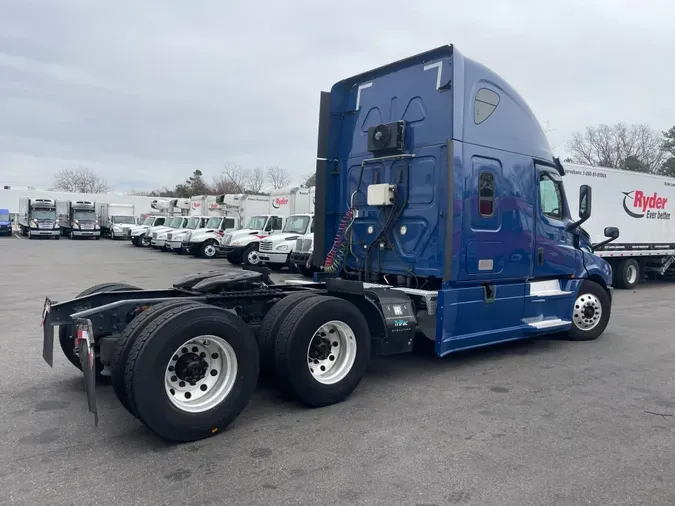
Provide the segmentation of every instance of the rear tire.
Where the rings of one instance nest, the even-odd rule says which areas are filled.
[[[212,306],[204,305],[175,308],[155,318],[137,337],[125,365],[125,390],[131,405],[141,421],[160,437],[177,442],[189,442],[209,437],[225,429],[246,407],[256,388],[259,371],[259,356],[257,344],[251,330],[239,317],[225,310]],[[199,346],[208,349],[215,344],[224,351],[202,356]],[[190,378],[204,374],[204,370],[209,371],[194,381],[195,385],[188,385]]]
[[[367,322],[363,314],[354,304],[339,298],[328,296],[316,296],[303,301],[294,307],[283,321],[275,342],[275,357],[276,379],[282,388],[302,402],[313,407],[327,406],[343,401],[354,391],[365,374],[370,360],[371,338]]]
[[[59,325],[58,333],[59,341],[62,350],[69,362],[82,371],[82,366],[79,358],[74,350],[74,338],[72,325],[68,324],[66,325]],[[78,294],[75,299],[98,293],[132,290],[140,290],[140,288],[131,285],[120,283],[102,283],[91,287]],[[99,378],[102,367],[97,357],[96,372],[97,378]]]
[[[181,306],[191,306],[200,304],[189,300],[172,300],[157,304],[142,312],[135,317],[124,329],[116,345],[112,356],[110,365],[113,389],[122,404],[132,415],[136,415],[127,396],[125,389],[124,376],[125,365],[132,347],[140,333],[151,323],[158,317],[175,308]]]
[[[626,289],[633,289],[639,282],[640,275],[639,277],[640,270],[638,262],[634,259],[624,259],[618,264],[615,276],[616,276],[616,283],[619,288]]]
[[[587,341],[596,339],[603,333],[607,326],[611,315],[611,302],[608,294],[602,286],[590,280],[584,280],[578,292],[574,305],[572,315],[572,325],[567,334],[569,339],[575,341]]]
[[[275,365],[275,340],[279,332],[280,327],[291,309],[308,298],[318,296],[313,292],[301,292],[288,295],[272,306],[272,307],[266,314],[261,324],[258,334],[258,342],[260,354],[261,370],[261,375],[272,378]]]

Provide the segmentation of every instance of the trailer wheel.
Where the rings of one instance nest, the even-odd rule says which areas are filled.
[[[266,314],[261,324],[258,334],[258,342],[260,353],[261,371],[261,375],[268,376],[272,376],[275,364],[275,340],[279,332],[280,327],[291,309],[296,306],[301,302],[311,297],[317,296],[316,292],[300,292],[286,296],[274,305]]]
[[[639,283],[639,273],[640,271],[638,262],[634,259],[625,259],[619,262],[616,272],[616,282],[618,287],[624,289],[632,289]]]
[[[609,296],[603,287],[593,281],[585,280],[581,286],[574,304],[572,316],[572,326],[568,332],[568,336],[571,340],[578,341],[585,341],[594,340],[602,334],[608,325],[611,311],[611,302]]]
[[[179,306],[192,306],[200,304],[189,300],[172,300],[157,304],[142,312],[133,319],[124,329],[115,347],[111,360],[110,366],[112,377],[112,386],[118,398],[123,405],[132,415],[136,415],[127,396],[125,389],[124,376],[125,365],[130,352],[138,336],[154,319]]]
[[[244,409],[255,391],[259,372],[259,352],[253,333],[239,317],[225,310],[213,306],[201,305],[175,308],[155,318],[137,337],[125,365],[125,389],[131,405],[140,420],[151,430],[161,437],[175,442],[187,442],[209,437],[225,429]]]
[[[276,379],[283,389],[307,405],[314,407],[322,407],[343,401],[354,391],[365,374],[370,359],[371,337],[366,319],[357,307],[345,300],[328,296],[316,296],[303,301],[293,308],[282,323],[275,344]]]
[[[82,370],[82,366],[78,357],[74,350],[74,339],[72,325],[59,325],[58,333],[59,341],[62,350],[67,359],[78,369]],[[131,285],[120,283],[102,283],[91,287],[78,294],[75,298],[79,298],[98,293],[111,292],[129,290],[140,290],[140,288]],[[99,377],[102,367],[97,358],[96,372]]]

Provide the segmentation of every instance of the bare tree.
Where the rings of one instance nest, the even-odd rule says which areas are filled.
[[[256,167],[251,171],[249,180],[248,189],[251,193],[261,193],[263,187],[266,181],[265,172],[262,168]]]
[[[234,163],[225,163],[221,175],[217,179],[221,184],[221,188],[227,188],[230,190],[222,193],[245,193],[250,184],[251,176],[250,172],[246,168]]]
[[[659,131],[642,124],[628,125],[621,123],[612,126],[602,125],[595,127],[587,127],[584,133],[576,132],[568,145],[574,162],[637,171],[655,173],[661,169],[665,155],[662,146],[662,139]]]
[[[290,185],[292,179],[290,175],[287,170],[278,166],[267,167],[267,173],[266,173],[268,182],[272,185],[273,189],[283,188]]]
[[[103,177],[98,175],[91,169],[87,167],[79,167],[77,168],[66,168],[58,170],[54,176],[54,181],[53,188],[60,191],[78,193],[106,193],[109,189],[108,183]]]
[[[558,142],[553,142],[553,141],[550,134],[556,130],[550,126],[550,122],[547,120],[543,126],[543,130],[548,139],[551,150],[555,152],[559,146],[561,144]]]

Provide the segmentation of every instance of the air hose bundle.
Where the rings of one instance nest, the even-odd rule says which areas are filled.
[[[333,245],[326,258],[324,265],[324,271],[330,274],[334,274],[339,273],[346,254],[347,248],[347,244],[345,241],[345,233],[348,227],[353,222],[354,211],[351,207],[342,218],[335,237]]]

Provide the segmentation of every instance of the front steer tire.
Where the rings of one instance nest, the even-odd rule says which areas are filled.
[[[584,280],[578,292],[574,305],[572,315],[572,325],[567,334],[569,339],[575,341],[588,341],[596,339],[602,334],[608,325],[611,313],[611,300],[606,290],[597,283],[589,280]],[[589,313],[594,310],[593,316]]]
[[[74,338],[72,325],[67,324],[65,325],[59,325],[58,333],[59,341],[62,350],[69,362],[82,371],[82,366],[79,358],[74,350]],[[102,283],[93,286],[79,293],[75,298],[79,298],[98,293],[134,290],[140,290],[140,288],[130,285],[122,283]],[[96,371],[97,378],[99,380],[102,367],[97,358]]]
[[[183,306],[193,306],[201,304],[193,301],[180,299],[162,302],[153,306],[137,315],[124,329],[119,338],[112,355],[110,365],[113,389],[122,404],[128,412],[134,416],[136,415],[127,396],[125,388],[124,375],[125,365],[131,350],[139,334],[158,317],[173,309]]]
[[[259,372],[259,356],[258,347],[252,332],[239,317],[225,310],[213,306],[201,305],[174,308],[154,319],[137,337],[125,365],[125,390],[131,406],[139,419],[151,430],[162,438],[176,442],[189,442],[209,437],[222,431],[243,411],[255,391]],[[213,340],[214,336],[223,340],[230,348],[235,357],[236,373],[231,377],[233,382],[227,395],[207,411],[188,411],[179,407],[172,401],[165,385],[168,367],[177,351],[184,347],[192,346],[191,340]],[[218,372],[225,379],[233,367],[225,366]]]
[[[276,378],[283,391],[292,395],[304,404],[313,407],[321,407],[331,405],[345,400],[356,388],[365,374],[370,360],[371,350],[371,338],[366,318],[354,304],[339,298],[328,296],[315,296],[301,302],[290,311],[280,327],[275,343],[275,362]],[[331,322],[346,325],[353,335],[345,340],[355,347],[353,362],[334,372],[344,371],[333,382],[317,380],[310,370],[316,363],[310,364],[308,358],[310,345],[320,329]],[[333,333],[326,333],[329,343],[338,341]],[[335,359],[335,366],[339,365],[342,358],[338,355]]]

